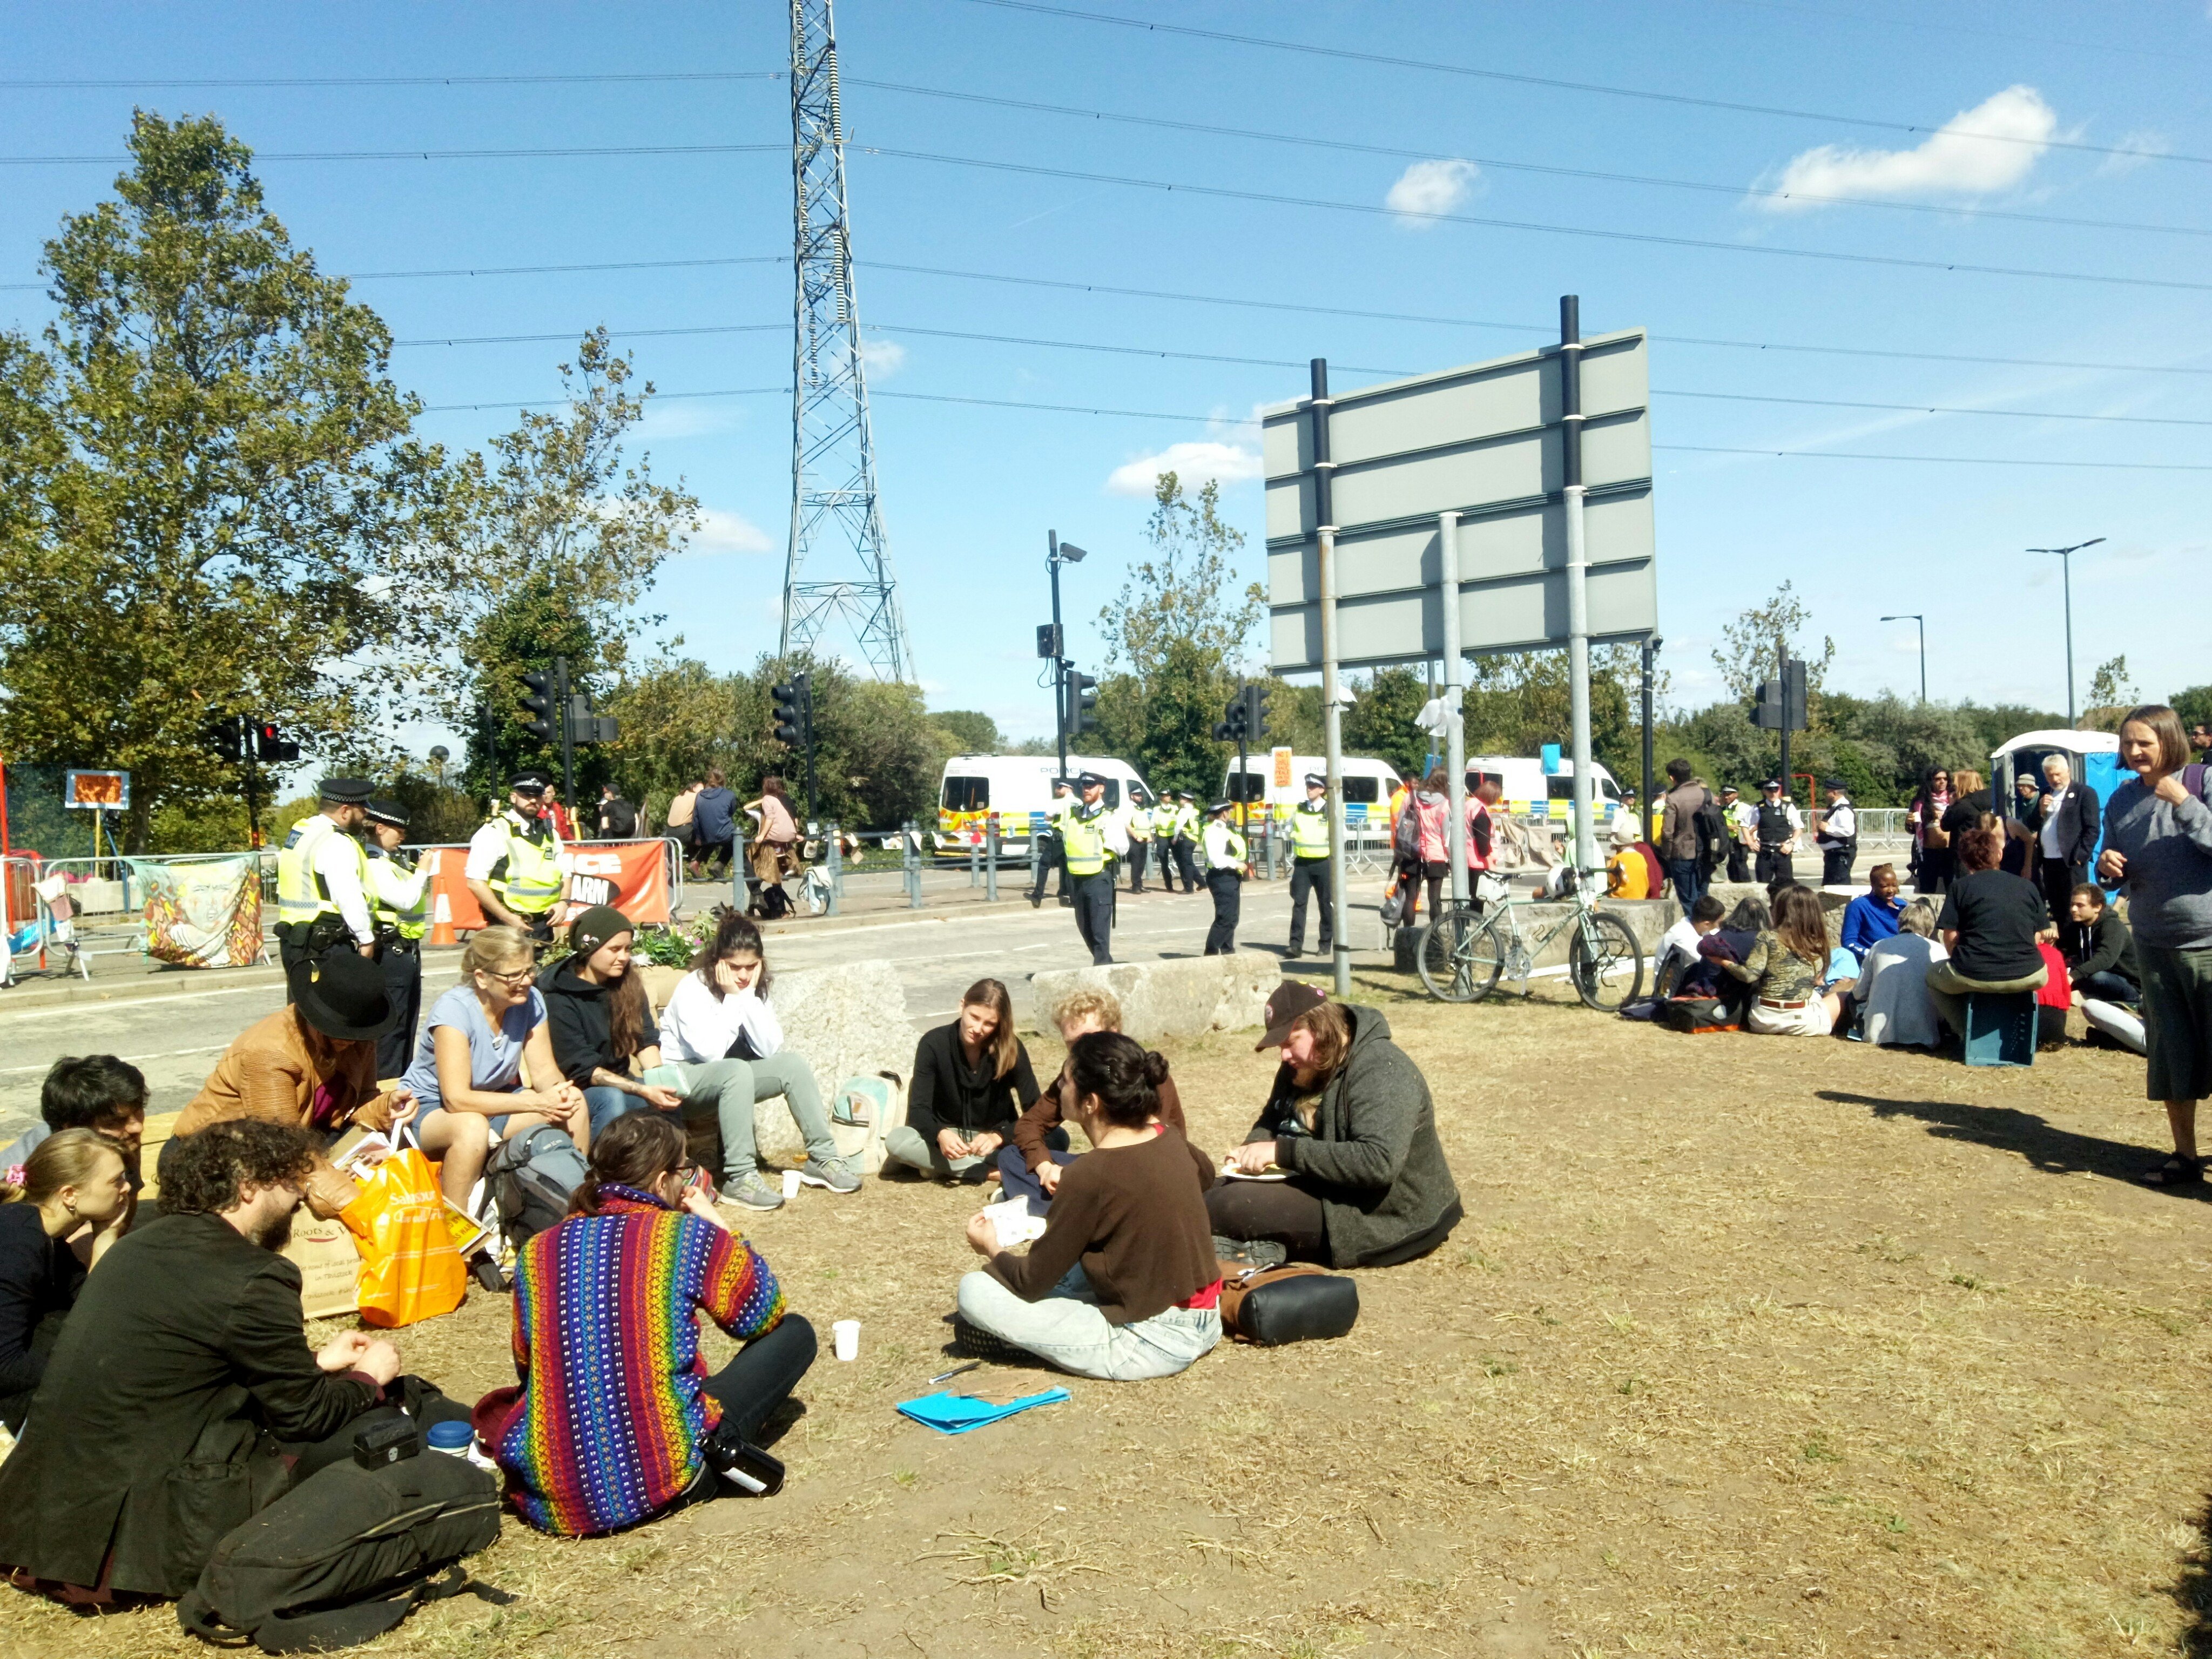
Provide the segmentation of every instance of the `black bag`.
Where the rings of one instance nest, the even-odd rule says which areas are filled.
[[[1692,820],[1698,840],[1700,860],[1708,867],[1717,866],[1727,860],[1730,842],[1730,832],[1725,811],[1708,792],[1705,800],[1694,811]]]
[[[575,1145],[564,1130],[550,1124],[541,1124],[508,1136],[494,1148],[483,1170],[487,1191],[507,1240],[518,1245],[568,1217],[570,1194],[585,1181],[589,1170]]]
[[[1721,999],[1704,997],[1671,998],[1660,1007],[1656,1021],[1669,1030],[1686,1034],[1739,1030],[1741,1013]]]
[[[1220,1297],[1222,1323],[1235,1338],[1260,1346],[1276,1346],[1307,1340],[1327,1340],[1345,1336],[1352,1328],[1359,1313],[1357,1281],[1309,1264],[1294,1264],[1262,1270],[1247,1270],[1227,1279]]]
[[[464,1458],[427,1452],[371,1468],[348,1459],[328,1466],[226,1535],[176,1611],[182,1628],[212,1641],[248,1637],[270,1655],[326,1650],[365,1643],[398,1626],[417,1602],[457,1593],[468,1582],[465,1570],[440,1572],[495,1540],[501,1523],[495,1479]]]

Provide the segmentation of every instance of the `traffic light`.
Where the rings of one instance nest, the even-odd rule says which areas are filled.
[[[301,755],[301,745],[295,741],[288,738],[277,725],[268,722],[257,722],[254,726],[254,743],[256,756],[263,763],[286,763],[298,761]]]
[[[553,741],[559,734],[555,675],[550,668],[526,671],[521,677],[528,693],[521,699],[523,707],[535,717],[523,721],[522,729],[543,741]]]
[[[771,692],[775,717],[775,735],[777,740],[793,750],[805,750],[811,744],[811,694],[808,673],[802,672],[793,674],[789,681],[774,685]]]
[[[1753,725],[1759,730],[1785,730],[1783,708],[1782,680],[1771,677],[1761,683],[1752,712]]]
[[[1785,729],[1795,731],[1806,729],[1808,723],[1808,689],[1807,665],[1802,659],[1789,659],[1784,662],[1781,680],[1781,701]]]
[[[1070,723],[1072,735],[1079,735],[1098,729],[1100,722],[1097,713],[1097,682],[1095,678],[1075,672],[1068,676],[1070,704],[1073,717]]]
[[[1267,703],[1274,687],[1269,682],[1255,682],[1245,686],[1243,692],[1246,706],[1246,723],[1248,740],[1255,744],[1264,742],[1267,726]]]
[[[1062,632],[1060,623],[1039,624],[1036,629],[1036,656],[1042,659],[1056,659],[1062,655]]]
[[[602,744],[614,742],[617,735],[617,722],[614,717],[598,715],[592,694],[587,691],[571,692],[568,703],[568,721],[573,743],[579,744]]]
[[[233,764],[239,764],[245,759],[241,722],[237,716],[230,716],[207,724],[202,730],[201,741],[220,758]]]
[[[1216,741],[1235,744],[1248,742],[1250,733],[1251,705],[1247,695],[1249,688],[1242,688],[1226,706],[1224,720],[1215,726],[1212,734]]]

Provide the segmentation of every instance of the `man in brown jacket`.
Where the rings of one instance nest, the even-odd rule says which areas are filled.
[[[416,1104],[411,1091],[401,1087],[379,1092],[375,1042],[396,1018],[380,967],[368,958],[340,952],[295,977],[294,1003],[250,1026],[224,1052],[201,1090],[179,1115],[173,1133],[180,1140],[211,1122],[248,1117],[307,1130],[315,1148],[306,1200],[315,1215],[334,1217],[358,1194],[358,1184],[329,1162],[326,1147],[350,1126],[386,1133],[411,1115]]]
[[[1689,761],[1677,757],[1666,765],[1670,787],[1664,798],[1660,853],[1686,917],[1709,884],[1710,871],[1696,818],[1698,811],[1713,802],[1713,797],[1702,781],[1695,778]]]

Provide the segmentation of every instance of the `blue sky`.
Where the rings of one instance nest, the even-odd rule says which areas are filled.
[[[1708,652],[1723,620],[1790,577],[1839,647],[1834,682],[1853,690],[1916,688],[1913,629],[1883,612],[1927,613],[1931,695],[2064,703],[2057,562],[2020,550],[2106,538],[2075,562],[2077,678],[2121,651],[2146,695],[2212,678],[2199,647],[2212,443],[2212,17],[2203,0],[2149,0],[2122,9],[1960,3],[1932,25],[1903,4],[1723,0],[1688,6],[1091,2],[1097,13],[1310,44],[1303,53],[966,0],[841,0],[838,18],[860,301],[872,349],[881,498],[921,677],[936,708],[984,708],[1015,735],[1049,729],[1031,631],[1048,613],[1042,554],[1048,527],[1092,550],[1066,584],[1073,654],[1097,664],[1096,617],[1139,541],[1158,457],[1218,471],[1254,577],[1261,567],[1255,406],[1300,392],[1304,371],[946,337],[981,334],[1300,363],[1326,355],[1340,386],[1505,354],[1547,338],[1561,292],[1579,293],[1586,331],[1650,328],[1662,621],[1679,702],[1716,694]],[[0,155],[115,155],[132,108],[217,112],[258,152],[271,209],[337,273],[782,255],[791,237],[787,88],[781,80],[386,87],[53,87],[56,80],[776,72],[788,57],[786,9],[758,0],[738,7],[17,7],[0,53]],[[356,289],[402,339],[769,325],[627,342],[664,392],[781,386],[788,374],[789,272],[763,264],[565,274],[363,279]],[[789,494],[788,401],[776,395],[670,399],[644,432],[658,471],[683,475],[711,514],[708,530],[640,605],[675,617],[691,653],[732,667],[775,646]],[[542,398],[556,387],[556,344],[406,345],[394,374],[432,406]],[[27,283],[58,218],[107,191],[114,167],[0,167],[0,283]],[[279,152],[747,144],[760,153],[481,160],[278,161]],[[1501,325],[1400,321],[1120,295],[892,270],[890,264]],[[1820,115],[1758,113],[1349,60],[1334,48]],[[876,154],[871,148],[1389,209],[1335,211]],[[884,83],[1124,116],[1327,138],[1386,153],[1307,147],[926,95]],[[450,445],[476,444],[514,418],[491,409],[428,413],[422,429]],[[1418,216],[1424,210],[1719,244],[1697,247],[1534,232]],[[1782,249],[2129,280],[2063,280],[1776,254]],[[929,395],[1152,412],[1137,419],[925,401]],[[1668,447],[1966,459],[1976,464],[1700,453]],[[0,288],[0,322],[36,325],[43,295]],[[1717,191],[1570,176],[1526,167],[1636,174]],[[1865,350],[2191,372],[1850,355]],[[1827,353],[1692,344],[1693,338],[1849,349]],[[1905,411],[1736,400],[1747,398],[1905,405]]]

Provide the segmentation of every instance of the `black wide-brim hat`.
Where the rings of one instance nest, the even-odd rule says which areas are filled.
[[[386,991],[383,968],[372,960],[348,948],[319,959],[301,963],[291,977],[293,1000],[303,1019],[323,1035],[338,1042],[372,1042],[386,1035],[398,1022],[400,1014]]]

